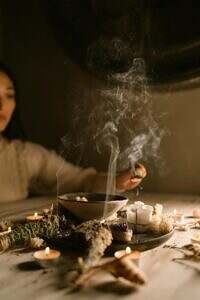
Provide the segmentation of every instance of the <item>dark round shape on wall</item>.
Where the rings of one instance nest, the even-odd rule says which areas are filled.
[[[99,77],[104,78],[108,75],[126,71],[130,66],[132,60],[138,57],[142,57],[146,60],[147,73],[151,84],[156,85],[164,84],[169,82],[173,83],[191,79],[199,76],[200,72],[200,32],[199,1],[177,0],[172,1],[162,0],[83,0],[50,0],[47,5],[49,18],[53,26],[56,38],[71,58],[83,68],[88,71],[92,72]]]

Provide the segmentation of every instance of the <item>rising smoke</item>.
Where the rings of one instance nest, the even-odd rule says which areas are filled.
[[[134,54],[130,47],[122,40],[115,38],[109,41],[101,39],[91,46],[88,50],[88,68],[96,74],[100,74],[106,83],[103,88],[97,90],[95,95],[98,99],[98,103],[91,105],[89,114],[85,109],[88,105],[88,100],[87,93],[84,97],[83,107],[79,107],[75,116],[81,116],[85,119],[84,131],[81,132],[76,140],[77,148],[82,152],[84,147],[88,144],[93,144],[100,155],[105,152],[105,148],[109,153],[110,157],[108,167],[107,200],[110,194],[115,194],[115,183],[116,173],[131,168],[133,172],[138,161],[146,161],[150,158],[158,161],[159,155],[159,147],[164,131],[160,130],[157,123],[154,118],[153,113],[152,104],[145,67],[145,62],[143,58],[134,58]],[[79,117],[74,119],[74,123],[79,122]]]
[[[95,108],[90,117],[91,125],[96,131],[94,138],[99,152],[105,146],[110,147],[110,158],[108,170],[108,178],[107,193],[115,193],[114,187],[115,185],[114,179],[117,171],[130,168],[134,171],[136,163],[141,160],[146,162],[150,157],[158,160],[160,143],[164,132],[160,130],[154,118],[148,82],[146,75],[145,62],[142,58],[133,58],[134,53],[130,51],[130,47],[120,39],[116,38],[110,41],[101,39],[95,44],[90,47],[88,53],[88,65],[91,70],[107,79],[107,87],[98,91],[101,101]]]

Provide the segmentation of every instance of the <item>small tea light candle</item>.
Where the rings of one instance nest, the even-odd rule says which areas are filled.
[[[194,209],[193,212],[193,217],[196,218],[200,218],[200,209]]]
[[[152,219],[153,211],[153,207],[149,205],[145,205],[141,207],[137,210],[137,224],[146,225],[150,223]]]
[[[36,260],[41,264],[43,265],[43,264],[45,265],[49,263],[53,263],[57,262],[58,258],[59,258],[61,253],[59,253],[61,252],[53,249],[49,249],[51,248],[47,247],[43,250],[40,250],[36,251],[33,255]]]
[[[11,227],[8,227],[8,230],[1,232],[0,233],[1,236],[9,233],[12,231]]]
[[[114,253],[114,257],[118,259],[124,256],[125,255],[132,253],[131,252],[131,248],[130,247],[126,247],[126,249],[125,250],[121,250],[117,251]]]
[[[178,221],[179,222],[183,222],[184,220],[184,214],[179,212],[178,213],[176,209],[174,209],[173,216],[175,222]]]
[[[192,243],[196,243],[200,244],[200,234],[196,234],[192,236],[191,241]]]
[[[42,215],[38,215],[38,214],[36,211],[34,214],[26,217],[27,220],[30,221],[38,221],[43,219],[43,216]]]

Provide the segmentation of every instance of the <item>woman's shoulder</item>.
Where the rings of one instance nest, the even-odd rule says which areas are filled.
[[[51,152],[43,146],[39,144],[29,141],[24,141],[17,139],[12,139],[14,140],[7,141],[7,147],[13,149],[13,151],[17,152],[19,157],[21,157],[26,160],[27,157],[33,161],[37,160],[36,161],[45,159]]]
[[[41,145],[40,144],[29,141],[23,141],[19,139],[14,139],[10,141],[9,140],[9,144],[17,148],[18,149],[22,150],[35,151],[44,151],[48,149],[46,149]]]
[[[15,149],[18,154],[17,155],[21,162],[26,163],[29,173],[34,174],[38,173],[38,169],[39,170],[46,165],[48,160],[50,158],[54,160],[54,155],[55,157],[54,151],[50,151],[43,146],[39,144],[32,142],[28,141],[16,140],[12,140],[11,143]]]

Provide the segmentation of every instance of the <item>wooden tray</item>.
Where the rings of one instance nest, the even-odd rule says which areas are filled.
[[[116,251],[126,249],[124,248],[129,247],[133,250],[144,251],[152,249],[157,247],[160,246],[165,243],[171,238],[174,233],[175,229],[172,230],[172,231],[166,234],[162,235],[157,235],[149,233],[137,234],[133,234],[133,237],[131,242],[127,243],[123,243],[115,242],[115,240],[109,248],[109,252],[114,252]]]

